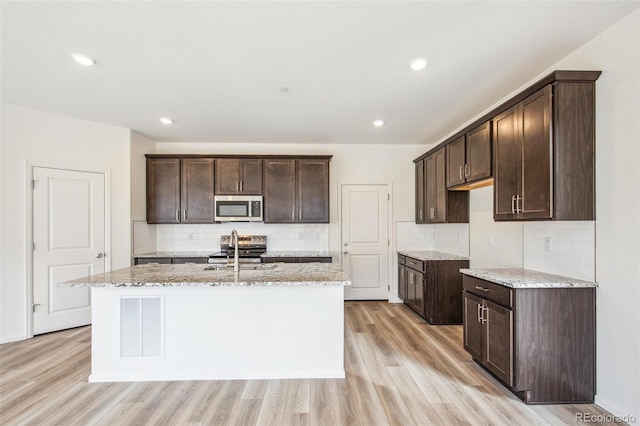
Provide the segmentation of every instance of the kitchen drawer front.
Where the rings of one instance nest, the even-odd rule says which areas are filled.
[[[175,264],[204,264],[208,263],[208,258],[206,257],[176,257],[178,258],[173,258],[172,263]]]
[[[404,265],[406,261],[404,255],[398,255],[398,264]]]
[[[508,308],[513,308],[513,289],[484,280],[473,277],[467,275],[463,275],[463,289],[471,293]]]
[[[158,257],[156,258],[135,258],[135,263],[136,265],[143,264],[170,264],[172,263],[172,259],[168,257]]]
[[[405,260],[405,265],[415,270],[420,271],[424,271],[424,262],[419,260],[414,259],[410,257],[406,257]]]

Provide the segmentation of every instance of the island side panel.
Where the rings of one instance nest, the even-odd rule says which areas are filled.
[[[234,286],[212,287],[92,287],[92,371],[89,382],[132,381],[306,378],[344,378],[344,323],[343,286],[339,285],[295,285],[267,287]],[[162,342],[159,356],[121,357],[121,299],[125,297],[160,297],[162,301]]]

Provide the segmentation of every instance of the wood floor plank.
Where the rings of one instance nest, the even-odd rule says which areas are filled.
[[[226,425],[363,425],[555,425],[576,423],[576,414],[585,413],[595,417],[609,414],[594,404],[526,406],[487,372],[475,363],[463,348],[461,326],[431,326],[403,305],[380,302],[345,302],[345,379],[255,380],[120,383],[87,383],[90,367],[91,326],[37,336],[33,339],[0,345],[0,424],[5,425]]]

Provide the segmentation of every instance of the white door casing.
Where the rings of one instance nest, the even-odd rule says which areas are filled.
[[[89,324],[91,320],[90,288],[58,288],[57,284],[64,281],[103,272],[105,271],[105,175],[101,173],[41,167],[34,167],[32,172],[33,182],[32,206],[33,210],[33,304],[33,335]]]
[[[340,184],[341,200],[341,257],[343,269],[348,273],[353,285],[345,288],[345,300],[388,300],[390,280],[389,273],[390,253],[390,192],[388,184]]]

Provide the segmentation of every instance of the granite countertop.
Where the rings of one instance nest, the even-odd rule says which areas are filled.
[[[465,256],[461,256],[453,254],[436,251],[415,251],[397,251],[398,254],[407,256],[416,259],[423,261],[448,260],[469,260],[469,258]]]
[[[237,279],[232,269],[212,270],[205,270],[206,265],[200,264],[161,265],[157,264],[139,265],[69,281],[57,285],[61,287],[205,287],[228,286],[347,286],[352,284],[349,278],[338,264],[328,263],[288,264],[279,263],[266,265],[275,265],[255,270],[241,270]]]
[[[166,251],[154,252],[139,254],[135,254],[133,258],[145,258],[168,257],[176,258],[181,257],[209,257],[209,255],[220,250],[211,250],[209,251]]]
[[[510,268],[506,269],[460,269],[460,273],[470,276],[478,278],[508,287],[513,288],[574,288],[597,287],[598,283],[577,279],[519,268]]]
[[[333,257],[332,252],[328,251],[267,251],[260,257]]]

